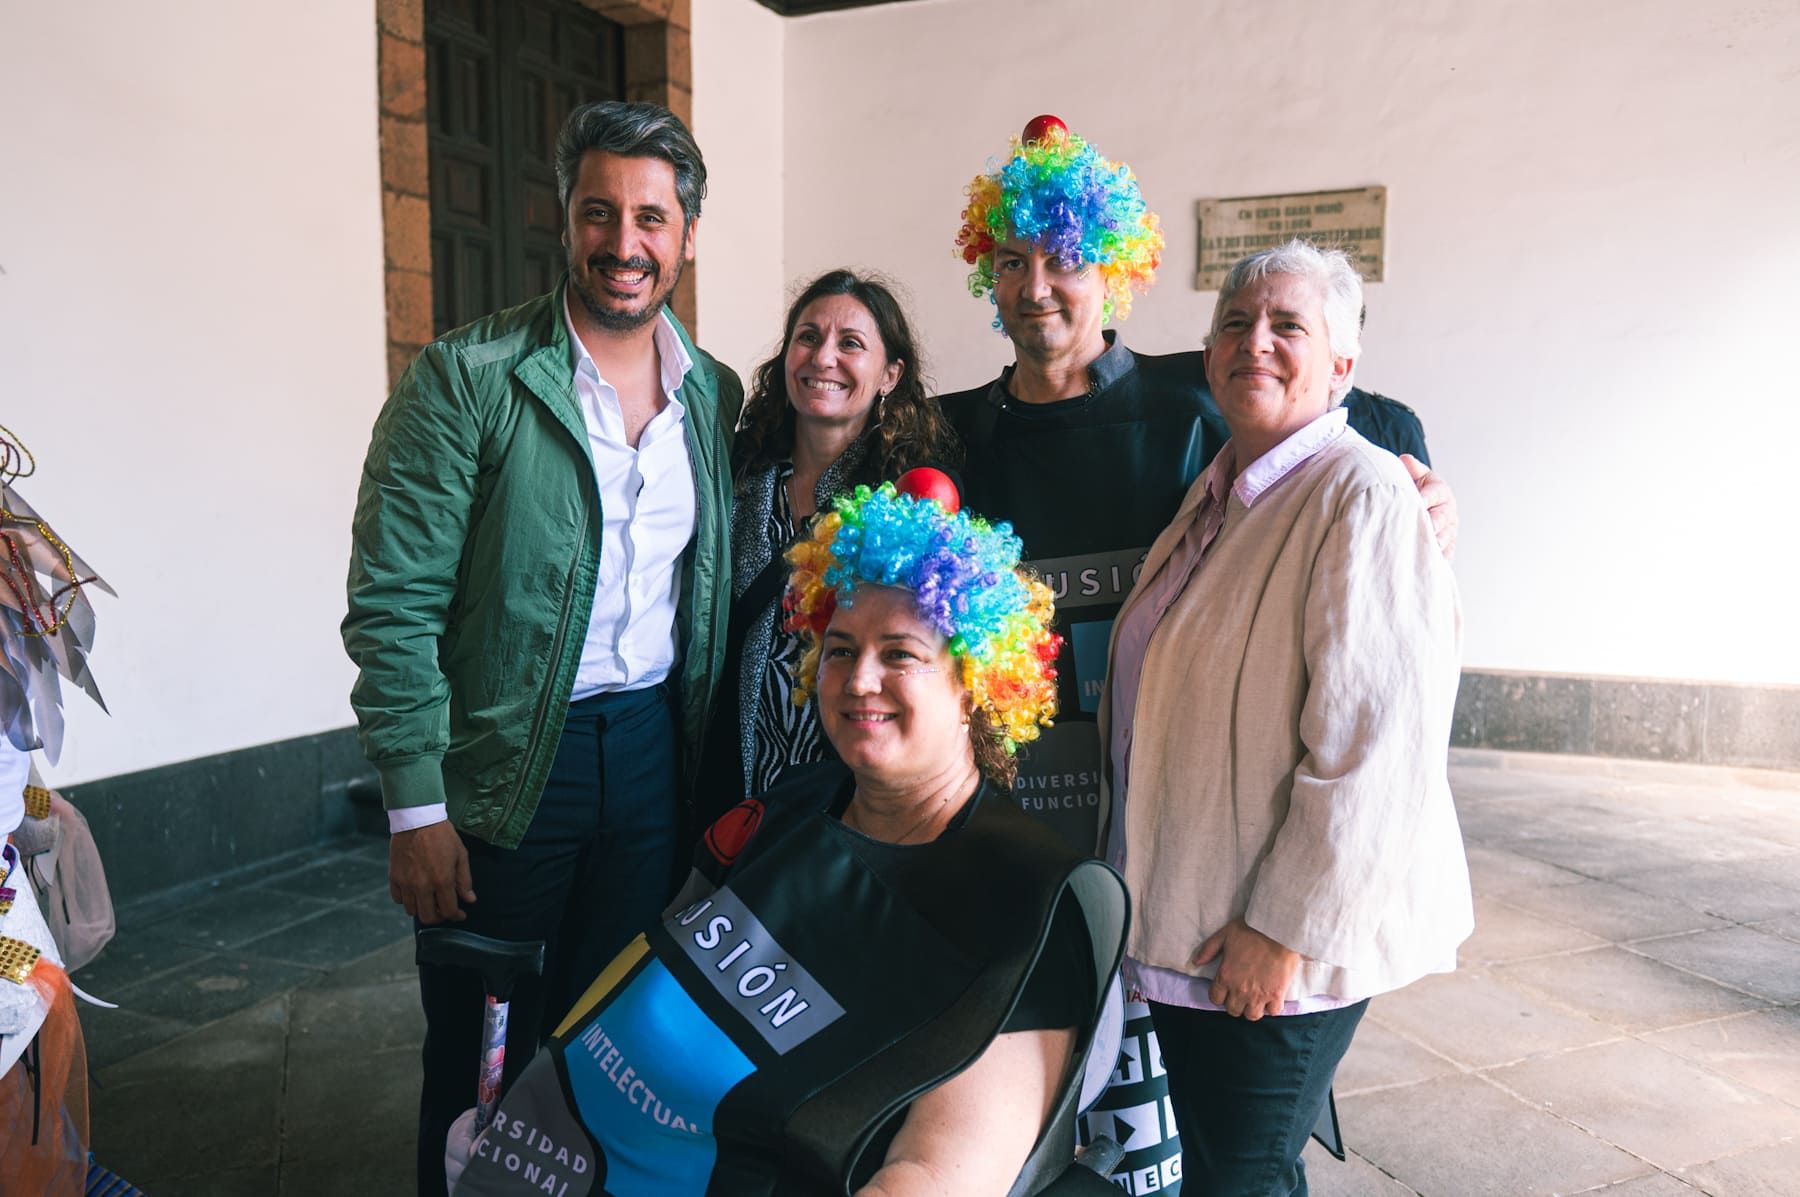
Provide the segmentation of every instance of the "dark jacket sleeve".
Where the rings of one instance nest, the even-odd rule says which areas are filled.
[[[1431,465],[1421,421],[1409,406],[1382,395],[1353,388],[1344,400],[1350,427],[1372,443],[1397,455],[1411,454],[1427,466]]]

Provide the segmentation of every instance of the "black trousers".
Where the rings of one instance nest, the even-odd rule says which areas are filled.
[[[605,964],[658,917],[674,891],[678,796],[677,737],[668,686],[600,695],[571,704],[541,802],[519,847],[506,850],[465,835],[476,902],[468,907],[464,929],[495,938],[546,942],[545,976],[517,986],[511,1002],[503,1085],[508,1088]],[[443,1160],[447,1131],[460,1112],[473,1106],[484,1011],[483,983],[471,970],[420,967],[421,998],[427,1020],[418,1148],[418,1191],[422,1197],[441,1197],[445,1192]]]
[[[1249,1021],[1226,1014],[1149,1002],[1181,1143],[1183,1197],[1305,1197],[1308,1191],[1301,1153],[1324,1106],[1336,1070],[1368,1005],[1367,1000],[1337,1010]]]

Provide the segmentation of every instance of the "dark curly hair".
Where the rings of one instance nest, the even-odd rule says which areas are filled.
[[[794,446],[795,414],[787,392],[785,362],[801,314],[814,301],[831,296],[847,296],[856,299],[873,317],[888,361],[903,363],[902,375],[893,390],[870,413],[879,430],[862,472],[873,478],[890,478],[924,464],[956,464],[960,453],[957,439],[937,400],[929,394],[917,345],[905,312],[887,283],[877,276],[837,268],[818,277],[802,290],[787,310],[782,341],[776,352],[753,371],[751,391],[743,410],[736,447],[740,475],[788,458]]]

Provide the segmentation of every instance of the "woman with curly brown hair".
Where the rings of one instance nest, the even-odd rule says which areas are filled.
[[[926,385],[909,320],[890,288],[877,278],[840,268],[823,274],[804,288],[787,311],[781,348],[755,370],[734,451],[733,602],[727,645],[728,660],[704,755],[696,812],[701,827],[744,797],[768,789],[790,766],[824,759],[829,751],[812,707],[794,703],[794,680],[803,648],[797,635],[780,630],[780,599],[786,571],[781,555],[815,513],[859,484],[873,484],[917,466],[950,462],[958,453],[956,437]]]

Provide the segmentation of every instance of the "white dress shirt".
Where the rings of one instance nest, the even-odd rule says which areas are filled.
[[[587,432],[603,513],[597,589],[570,701],[608,692],[646,688],[665,680],[677,658],[675,627],[683,556],[696,528],[697,493],[684,430],[685,410],[677,395],[693,363],[665,311],[656,318],[654,338],[667,405],[646,424],[635,448],[628,442],[616,388],[605,380],[576,331],[565,297],[564,315],[574,358],[574,388]],[[446,820],[447,808],[440,803],[388,811],[390,832],[409,830]]]
[[[692,363],[665,312],[657,318],[654,333],[667,405],[645,425],[635,449],[628,443],[616,389],[603,378],[564,310],[575,354],[575,388],[586,425],[600,496],[603,524],[595,601],[571,698],[576,701],[603,692],[646,688],[665,680],[676,660],[675,624],[683,555],[695,532],[698,496],[684,431],[685,409],[677,395]]]

